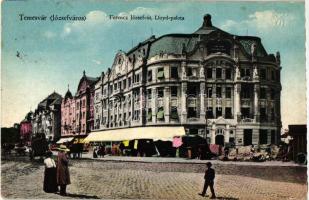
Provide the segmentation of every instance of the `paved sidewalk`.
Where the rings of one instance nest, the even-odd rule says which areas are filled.
[[[205,164],[210,161],[214,164],[238,165],[249,166],[247,165],[254,166],[279,166],[304,167],[308,167],[305,165],[301,165],[293,162],[271,161],[259,162],[231,161],[209,160],[188,159],[184,158],[164,157],[140,157],[118,156],[113,156],[105,155],[104,158],[93,158],[92,153],[91,151],[87,153],[83,153],[82,157],[88,159],[100,160],[111,161],[115,161],[136,162],[157,163],[182,163],[195,164],[193,163],[200,164]]]

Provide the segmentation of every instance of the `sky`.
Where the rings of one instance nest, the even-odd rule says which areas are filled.
[[[256,36],[260,37],[267,53],[275,53],[280,50],[282,67],[281,74],[282,91],[281,96],[281,107],[283,127],[287,127],[288,124],[306,124],[306,118],[305,20],[304,3],[300,2],[188,2],[172,2],[110,1],[82,0],[69,1],[51,0],[41,1],[37,0],[29,1],[6,1],[2,2],[1,85],[1,127],[8,127],[23,120],[26,114],[37,107],[39,102],[55,91],[64,96],[69,84],[70,90],[75,93],[84,69],[87,76],[97,77],[104,71],[112,65],[115,55],[120,50],[127,51],[134,46],[148,38],[153,34],[157,37],[165,34],[176,33],[193,33],[203,24],[203,16],[208,13],[212,15],[212,25],[232,34]],[[123,16],[132,14],[141,15],[184,16],[184,21],[153,21],[144,20],[128,21],[110,20],[109,15]],[[86,21],[49,21],[50,15],[67,16],[86,16]],[[47,16],[46,21],[34,20],[20,20],[21,13],[25,16]]]

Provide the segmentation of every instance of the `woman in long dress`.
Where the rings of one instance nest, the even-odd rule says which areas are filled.
[[[51,153],[50,151],[46,153],[46,157],[48,157],[44,160],[45,168],[44,175],[44,179],[43,190],[48,193],[54,193],[58,191],[58,187],[57,183],[56,174],[57,174],[55,161],[52,158],[52,151]]]

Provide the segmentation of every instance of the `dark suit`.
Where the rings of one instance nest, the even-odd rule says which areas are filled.
[[[204,177],[205,181],[203,190],[202,194],[203,196],[207,193],[206,192],[209,185],[212,195],[212,197],[215,197],[214,186],[213,188],[214,184],[215,174],[215,170],[211,168],[208,168],[205,173],[205,176]]]

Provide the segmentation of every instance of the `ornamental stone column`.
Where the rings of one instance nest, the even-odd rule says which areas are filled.
[[[185,123],[187,119],[187,110],[186,106],[187,102],[187,80],[186,67],[186,63],[187,62],[183,61],[181,63],[181,72],[182,76],[181,77],[183,82],[181,84],[181,123]]]
[[[235,84],[234,91],[234,98],[235,96],[234,103],[234,115],[235,115],[238,122],[240,121],[241,117],[240,106],[241,108],[240,95],[241,87],[240,83],[236,83],[238,84]]]
[[[254,118],[255,122],[259,122],[260,120],[259,105],[259,92],[260,88],[258,84],[255,84],[254,87]]]
[[[203,122],[205,122],[205,115],[206,117],[205,108],[205,82],[201,82],[200,87],[200,120]]]
[[[165,87],[164,90],[164,97],[165,95],[164,100],[164,118],[166,123],[169,123],[170,119],[170,87]]]
[[[181,87],[181,124],[186,123],[187,119],[187,110],[186,106],[187,102],[187,82],[182,82]]]
[[[140,87],[140,93],[139,93],[140,95],[139,100],[140,98],[139,111],[140,109],[139,117],[140,119],[139,121],[142,125],[143,123],[143,119],[144,115],[143,111],[144,113],[144,108],[146,101],[145,103],[146,98],[145,97],[145,93],[143,87]]]
[[[152,97],[151,101],[152,115],[152,122],[155,123],[156,123],[156,119],[157,107],[156,108],[157,102],[156,104],[157,99],[156,92],[156,88],[152,88]]]

